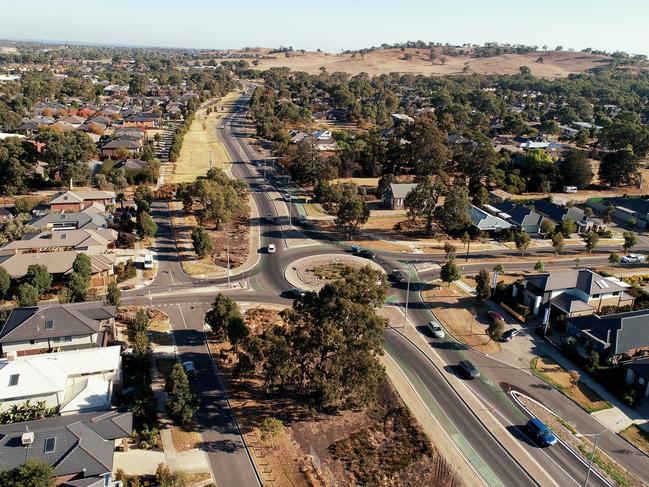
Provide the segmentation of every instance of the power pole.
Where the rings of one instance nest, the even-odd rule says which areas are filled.
[[[227,278],[228,288],[230,288],[230,266],[229,245],[229,236],[226,232],[226,243],[227,263]]]

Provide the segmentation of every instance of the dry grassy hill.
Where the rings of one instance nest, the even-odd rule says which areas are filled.
[[[407,49],[403,51],[398,49],[378,50],[364,55],[356,54],[332,54],[321,52],[291,52],[289,58],[282,53],[268,54],[270,49],[256,48],[245,52],[248,54],[257,53],[261,56],[269,56],[269,59],[259,59],[259,64],[253,68],[262,70],[274,67],[288,67],[293,70],[317,74],[323,65],[329,72],[340,71],[355,74],[365,72],[371,75],[393,72],[433,75],[463,74],[464,65],[468,65],[467,74],[477,73],[482,74],[517,74],[521,65],[529,66],[532,74],[539,77],[552,78],[564,77],[572,73],[580,73],[596,67],[607,66],[611,61],[610,57],[593,55],[579,52],[559,51],[541,51],[525,54],[507,54],[498,56],[479,58],[468,56],[446,56],[446,62],[441,64],[441,49],[434,63],[429,60],[428,49]],[[536,62],[540,55],[544,60],[543,64]],[[404,59],[406,54],[412,57],[408,60]]]

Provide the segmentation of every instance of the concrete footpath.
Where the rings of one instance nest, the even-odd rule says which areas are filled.
[[[406,327],[398,330],[404,336],[417,346],[423,353],[445,377],[450,385],[464,401],[487,430],[491,432],[497,440],[528,473],[533,478],[541,485],[553,486],[557,485],[520,444],[517,440],[494,415],[497,411],[477,398],[466,384],[456,376],[446,371],[448,365],[443,360],[427,343],[423,338],[412,322],[408,320]],[[393,307],[384,307],[379,310],[380,314],[387,317],[391,323],[403,323],[403,312],[401,308]],[[480,470],[484,467],[479,464],[480,460],[464,454],[465,462],[470,460],[474,468]],[[458,445],[458,441],[466,443],[461,436],[454,435],[454,431],[449,433],[456,439],[456,447],[466,449],[466,445]],[[417,415],[418,420],[421,415]]]

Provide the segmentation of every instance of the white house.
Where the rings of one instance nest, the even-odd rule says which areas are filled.
[[[32,356],[27,356],[0,360],[0,410],[8,409],[15,404],[20,404],[28,400],[32,402],[44,401],[48,407],[58,407],[60,414],[85,412],[108,409],[111,405],[113,390],[116,384],[121,383],[121,346],[76,350]]]

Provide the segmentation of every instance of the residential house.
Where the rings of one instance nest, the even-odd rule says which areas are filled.
[[[398,123],[402,123],[409,124],[414,123],[414,118],[411,117],[405,114],[395,113],[391,114],[391,115],[393,122]]]
[[[72,250],[89,254],[101,254],[106,252],[108,248],[112,248],[114,243],[117,239],[118,234],[115,230],[106,228],[101,228],[93,230],[83,229],[77,230],[55,231],[51,231],[25,235],[22,240],[16,240],[9,243],[0,248],[0,255],[8,255],[24,253],[45,252],[59,252]]]
[[[322,129],[315,131],[312,133],[312,137],[317,140],[327,140],[332,139],[332,134],[329,130]]]
[[[104,87],[103,91],[104,95],[109,96],[125,96],[128,94],[129,86],[127,85],[121,85],[111,84],[105,87]]]
[[[89,190],[76,190],[59,193],[52,198],[48,203],[52,212],[70,211],[77,212],[82,211],[96,203],[106,206],[115,204],[115,193],[111,191]]]
[[[123,127],[137,127],[148,128],[155,128],[159,126],[160,116],[157,114],[145,114],[141,113],[131,115],[123,119],[122,123]]]
[[[569,270],[531,275],[526,276],[524,290],[523,303],[530,308],[532,314],[537,314],[542,310],[549,307],[552,311],[551,315],[557,316],[559,314],[570,317],[594,314],[600,311],[603,306],[623,306],[633,304],[634,298],[625,292],[625,287],[614,280],[602,276],[588,269],[571,269]]]
[[[598,212],[605,212],[607,204],[614,207],[613,216],[621,220],[628,222],[634,220],[642,227],[646,225],[649,220],[649,201],[645,199],[636,197],[613,197],[602,200],[597,200],[589,199],[587,204]]]
[[[88,229],[92,230],[108,227],[108,218],[102,212],[96,211],[88,211],[95,209],[95,206],[91,206],[80,212],[53,212],[39,218],[37,217],[32,220],[29,225],[41,231],[58,231],[67,230]]]
[[[572,122],[572,126],[576,129],[581,131],[582,130],[589,130],[595,132],[595,133],[602,129],[603,127],[592,123],[580,121]]]
[[[115,338],[114,321],[116,311],[115,307],[104,306],[99,303],[82,305],[67,305],[57,304],[45,306],[22,307],[13,309],[4,324],[0,329],[0,357],[33,355],[50,352],[55,349],[68,350],[106,346],[109,340]]]
[[[109,141],[101,147],[100,152],[103,157],[110,157],[119,156],[122,151],[125,151],[131,155],[136,153],[142,149],[143,145],[142,141],[134,140],[133,138],[124,136]]]
[[[60,487],[116,487],[122,483],[112,480],[114,450],[130,437],[133,429],[133,418],[130,412],[95,412],[68,416],[54,417],[33,421],[0,425],[0,470],[9,470],[20,466],[30,460],[41,460],[53,468],[56,476],[54,484]]]
[[[33,402],[44,401],[47,407],[58,408],[59,414],[68,414],[110,409],[114,389],[121,386],[121,345],[106,347],[72,350],[35,355],[30,355],[0,360],[0,410],[9,409],[12,405],[24,403],[27,399]]]
[[[570,220],[577,225],[577,233],[583,233],[591,231],[597,231],[606,229],[606,225],[601,219],[595,218],[587,218],[583,210],[575,206],[569,207],[560,205],[544,200],[536,200],[534,203],[534,209],[539,213],[551,220],[557,225],[566,220]]]
[[[489,191],[489,200],[491,204],[495,204],[502,203],[511,199],[512,195],[504,190],[498,189],[494,189],[496,190]]]
[[[297,130],[293,130],[289,131],[289,133],[290,138],[289,143],[294,144],[301,142],[309,137],[306,133]]]
[[[502,230],[511,229],[515,225],[497,216],[492,215],[478,207],[471,204],[470,213],[470,217],[472,226],[481,232],[490,233],[494,233]]]
[[[594,315],[570,318],[567,322],[567,332],[576,338],[578,347],[585,355],[594,349],[602,356],[611,356],[615,364],[622,358],[649,354],[649,310],[640,310],[623,313],[602,316]]]
[[[649,357],[637,359],[622,363],[622,364],[626,371],[625,376],[625,382],[638,387],[644,397],[649,397]]]
[[[382,205],[387,208],[393,210],[399,210],[404,208],[405,199],[408,193],[417,186],[417,184],[411,183],[392,183],[382,192]]]
[[[73,270],[73,264],[78,252],[74,251],[21,253],[9,255],[0,255],[0,265],[9,274],[12,279],[21,279],[25,276],[30,265],[37,264],[45,266],[52,275],[55,282],[62,282]],[[91,268],[90,287],[103,287],[115,282],[114,266],[116,259],[116,254],[89,254]]]
[[[513,224],[518,228],[529,234],[537,234],[541,233],[541,225],[544,217],[533,209],[520,204],[517,204],[510,201],[506,201],[492,206],[485,204],[485,209],[494,208],[497,212],[495,215]]]

